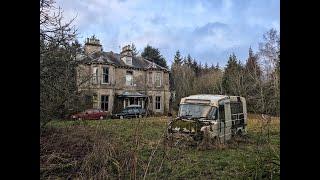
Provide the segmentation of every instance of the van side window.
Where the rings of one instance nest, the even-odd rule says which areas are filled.
[[[243,107],[241,101],[240,103],[238,102],[232,102],[231,104],[230,102],[231,114],[234,114],[243,113]]]
[[[219,118],[221,121],[225,121],[225,114],[224,105],[219,105]]]
[[[219,117],[217,117],[218,115],[217,111],[218,112],[217,108],[214,107],[214,109],[213,107],[209,114],[209,118],[213,120],[215,120]]]

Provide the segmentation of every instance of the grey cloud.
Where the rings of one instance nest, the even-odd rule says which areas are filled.
[[[216,30],[220,30],[227,31],[229,26],[227,24],[219,22],[211,22],[201,27],[196,28],[194,31],[195,34],[200,35],[210,35],[214,34]]]

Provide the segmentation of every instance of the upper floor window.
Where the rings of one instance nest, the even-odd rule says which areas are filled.
[[[152,83],[153,79],[152,77],[153,73],[151,72],[149,72],[148,77],[148,82],[149,84],[153,84],[153,81]]]
[[[162,81],[161,78],[161,74],[162,73],[158,72],[156,74],[155,82],[157,87],[160,87],[162,82],[160,81]]]
[[[92,83],[94,84],[98,84],[98,67],[93,67],[92,76]]]
[[[109,83],[109,68],[107,67],[103,67],[103,79],[102,83]]]
[[[132,65],[132,58],[126,57],[126,64],[128,65]]]
[[[133,72],[131,71],[127,71],[126,74],[126,85],[129,86],[133,86]]]

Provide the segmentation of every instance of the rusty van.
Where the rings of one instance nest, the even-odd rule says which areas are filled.
[[[238,96],[214,95],[206,94],[201,94],[199,95],[193,95],[186,97],[182,98],[179,105],[179,109],[178,116],[170,121],[168,127],[168,136],[173,137],[178,135],[182,135],[190,137],[196,141],[201,141],[205,136],[217,142],[224,143],[231,139],[235,135],[242,135],[246,133],[247,117],[246,101],[245,98]]]

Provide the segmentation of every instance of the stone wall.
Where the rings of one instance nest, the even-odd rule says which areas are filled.
[[[109,110],[111,113],[114,109],[114,101],[115,95],[120,94],[126,91],[136,91],[147,95],[152,97],[152,107],[149,108],[158,114],[167,113],[169,110],[170,93],[169,88],[169,74],[166,72],[153,70],[148,70],[148,71],[132,69],[118,68],[113,67],[115,66],[100,64],[92,64],[90,65],[80,65],[78,68],[78,75],[85,76],[92,75],[92,71],[93,67],[98,67],[98,74],[99,72],[98,80],[99,84],[92,84],[91,80],[86,83],[79,89],[82,90],[86,90],[90,89],[91,92],[97,94],[98,100],[94,105],[95,108],[99,108],[101,95],[109,95]],[[102,77],[103,67],[109,67],[109,83],[105,84],[102,84]],[[126,71],[133,71],[133,86],[126,86]],[[157,87],[155,84],[155,73],[160,72],[162,78],[161,86]],[[160,110],[156,110],[156,106],[155,104],[156,100],[156,96],[161,96],[161,103]],[[152,83],[147,82],[151,71],[152,73],[153,79]]]

